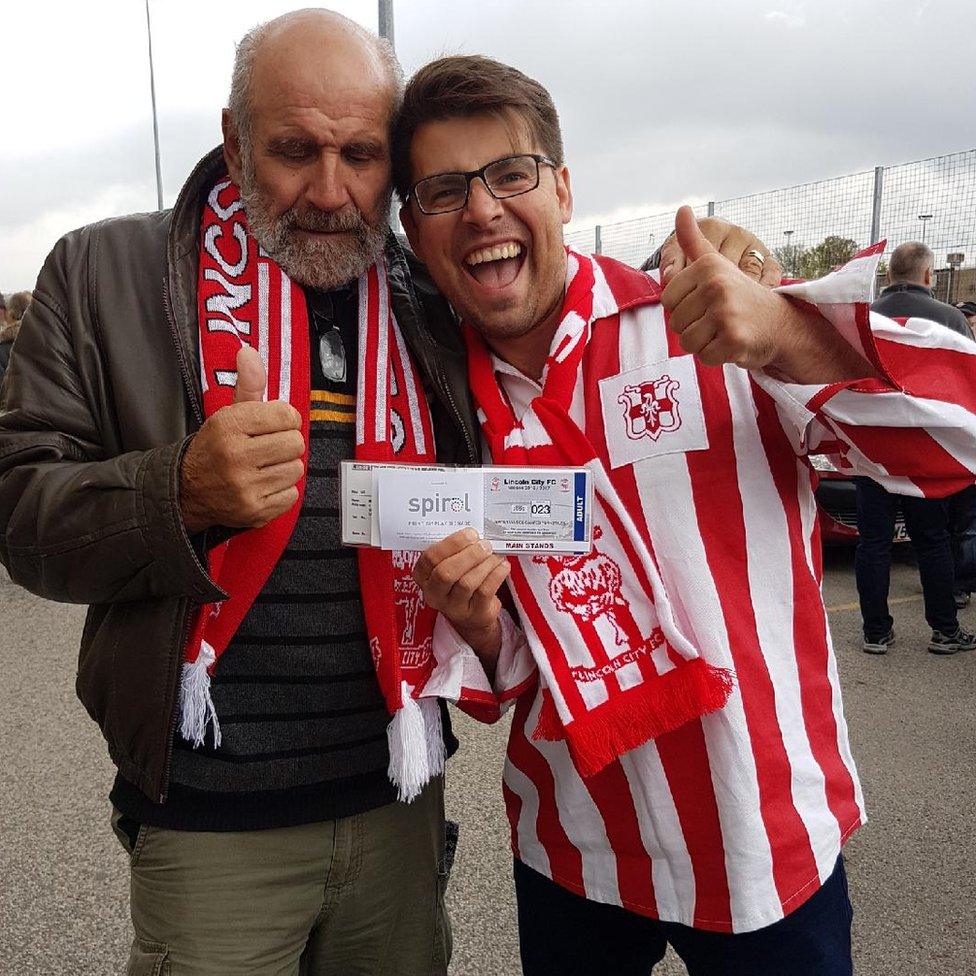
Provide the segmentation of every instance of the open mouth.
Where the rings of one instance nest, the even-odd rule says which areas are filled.
[[[502,244],[481,248],[470,253],[464,259],[465,270],[482,286],[495,289],[505,288],[513,283],[518,276],[525,261],[525,250],[520,243],[510,241]]]

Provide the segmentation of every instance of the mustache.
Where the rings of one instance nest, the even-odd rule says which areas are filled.
[[[364,232],[369,230],[369,225],[362,213],[356,207],[349,207],[338,211],[328,212],[315,208],[291,209],[281,216],[282,223],[287,230],[298,230],[323,233],[352,232]]]

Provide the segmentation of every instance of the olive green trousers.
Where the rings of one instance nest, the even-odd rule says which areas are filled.
[[[177,831],[122,822],[116,810],[111,825],[130,857],[131,916],[135,934],[126,976],[444,976],[451,952],[450,926],[445,907],[443,779],[437,779],[411,804],[395,803],[352,817],[295,827],[243,832]]]

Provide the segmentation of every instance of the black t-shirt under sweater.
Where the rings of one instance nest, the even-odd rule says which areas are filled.
[[[159,806],[118,775],[110,797],[117,809],[133,820],[182,830],[240,830],[279,827],[339,818],[372,809],[397,799],[388,777],[387,714],[370,657],[359,585],[356,550],[340,545],[339,461],[354,457],[358,340],[358,303],[355,287],[326,293],[306,291],[310,328],[312,379],[308,478],[301,512],[288,546],[215,670],[210,688],[222,731],[222,745],[215,751],[209,741],[195,750],[176,731],[167,802]],[[450,751],[457,747],[448,725],[444,725]]]

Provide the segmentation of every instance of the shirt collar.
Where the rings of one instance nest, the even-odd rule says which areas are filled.
[[[659,303],[662,289],[658,282],[647,273],[621,265],[616,262],[605,262],[597,256],[589,256],[594,263],[594,296],[591,322],[617,315],[621,312],[642,305]],[[489,349],[495,374],[525,380],[541,390],[542,385],[524,374]],[[566,287],[567,291],[579,267],[579,261],[587,259],[567,246],[567,264]]]
[[[662,289],[659,283],[647,273],[636,270],[614,261],[606,260],[593,254],[590,258],[594,265],[594,295],[592,321],[611,317],[629,309],[647,304],[655,304],[660,301]],[[570,249],[567,285],[575,271],[579,256]]]

